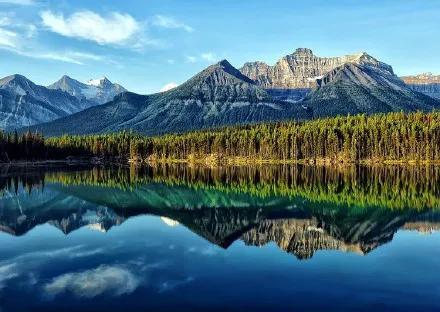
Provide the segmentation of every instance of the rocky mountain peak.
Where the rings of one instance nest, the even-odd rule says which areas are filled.
[[[402,80],[413,90],[424,94],[429,96],[433,98],[440,99],[440,75],[435,75],[429,72],[415,75],[401,77]]]
[[[379,61],[365,52],[358,53],[336,57],[321,57],[314,55],[312,50],[307,48],[298,48],[291,54],[285,56],[278,61],[275,65],[271,66],[261,62],[246,63],[240,70],[242,73],[250,78],[260,86],[266,89],[287,89],[312,88],[316,86],[317,80],[321,78],[329,72],[342,65],[348,63],[367,65],[371,66],[394,75],[392,68],[388,65]]]
[[[211,86],[224,86],[233,85],[239,83],[255,84],[254,82],[246,76],[242,74],[239,70],[234,67],[226,60],[222,60],[222,61],[210,66],[189,80],[186,84],[191,84],[195,86],[200,86],[204,84]]]
[[[118,84],[113,84],[108,78],[104,77],[97,79],[90,79],[87,83],[83,83],[64,74],[59,80],[48,87],[50,89],[58,89],[66,92],[80,100],[84,100],[90,102],[88,106],[92,106],[98,104],[103,104],[113,99],[115,95],[116,95],[127,90]]]
[[[0,80],[0,89],[3,89],[8,90],[22,96],[28,94],[34,94],[36,89],[39,88],[35,84],[24,76],[18,74],[14,74],[1,79]]]
[[[0,80],[0,86],[2,86],[13,83],[16,84],[24,85],[33,84],[30,80],[26,78],[26,77],[19,74],[14,74],[1,79]]]
[[[293,53],[292,55],[299,56],[312,56],[314,55],[312,50],[308,48],[297,48]]]

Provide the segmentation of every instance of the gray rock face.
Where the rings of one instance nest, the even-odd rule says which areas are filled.
[[[80,100],[60,90],[52,90],[35,84],[24,76],[18,75],[13,75],[0,79],[0,128],[8,130],[16,128],[25,127],[44,122],[46,122],[75,113],[88,107],[88,103]]]
[[[431,73],[424,73],[419,75],[411,76],[405,76],[400,78],[412,89],[417,92],[420,92],[431,97],[435,98],[440,99],[440,75],[434,75]]]
[[[283,101],[291,102],[294,103],[299,102],[305,98],[311,91],[313,89],[307,88],[298,88],[294,89],[266,89],[266,92],[276,100]]]
[[[89,101],[90,103],[89,107],[94,105],[107,103],[113,99],[117,95],[123,92],[128,91],[120,85],[109,81],[106,77],[99,79],[89,80],[87,84],[78,81],[70,77],[65,75],[60,80],[47,87],[50,89],[58,89],[64,91],[77,98],[81,100]]]
[[[366,64],[392,72],[392,67],[377,60],[364,52],[356,54],[337,57],[319,57],[314,55],[311,49],[299,48],[292,54],[286,56],[279,60],[274,66],[270,66],[262,62],[256,62],[246,63],[240,70],[243,74],[255,81],[258,85],[266,89],[281,89],[312,88],[316,86],[316,81],[332,70],[346,63]]]

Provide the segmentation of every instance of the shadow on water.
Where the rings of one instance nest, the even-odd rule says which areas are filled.
[[[319,167],[295,165],[222,167],[214,168],[162,164],[154,166],[122,168],[101,168],[1,167],[0,230],[16,236],[24,235],[38,225],[48,223],[58,228],[66,234],[85,226],[91,226],[104,232],[136,215],[154,215],[162,217],[168,224],[181,224],[205,239],[223,248],[228,248],[234,241],[241,240],[247,245],[260,246],[273,241],[283,250],[294,255],[299,259],[310,259],[317,250],[339,250],[365,254],[392,240],[395,233],[400,229],[430,232],[440,228],[440,168],[435,166],[385,166]]]

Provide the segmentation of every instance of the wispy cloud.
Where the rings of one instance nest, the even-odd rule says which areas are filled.
[[[3,46],[5,47],[12,48],[16,47],[18,34],[15,32],[1,28],[0,29],[0,47]]]
[[[7,26],[11,24],[11,20],[10,17],[2,15],[0,15],[0,26]]]
[[[196,63],[197,61],[197,57],[193,56],[186,56],[186,61],[189,63]]]
[[[201,56],[202,59],[208,62],[214,62],[218,59],[217,55],[211,52],[206,52],[208,53],[202,53]]]
[[[179,85],[178,84],[174,82],[171,82],[163,86],[160,90],[160,92],[165,92],[175,88]]]
[[[44,11],[40,13],[43,25],[49,30],[62,36],[87,40],[94,41],[101,45],[121,45],[126,44],[135,39],[141,34],[142,28],[141,24],[130,15],[116,12],[111,13],[107,16],[103,16],[91,11],[78,11],[67,17],[62,14],[49,11]]]
[[[39,47],[31,39],[35,37],[38,31],[35,25],[19,21],[14,19],[14,15],[0,14],[0,49],[21,56],[36,59],[41,59],[58,61],[75,64],[83,65],[85,61],[102,61],[104,57],[95,54],[78,51],[66,50],[60,51],[47,49]]]
[[[50,60],[80,65],[85,65],[85,62],[90,60],[97,61],[101,61],[104,59],[102,56],[93,54],[80,52],[76,51],[44,51],[23,49],[14,45],[3,44],[1,37],[1,30],[0,32],[0,49],[21,56],[35,59]]]
[[[215,53],[209,52],[204,52],[206,53],[202,53],[199,55],[186,56],[185,58],[188,63],[196,63],[201,61],[204,62],[212,63],[216,62],[219,58]]]
[[[78,297],[87,298],[93,298],[104,293],[116,296],[132,293],[139,286],[141,281],[136,276],[136,275],[126,268],[119,266],[111,266],[103,265],[97,268],[76,273],[67,273],[54,278],[51,282],[47,283],[44,287],[45,292],[50,298],[66,292],[69,292]]]
[[[186,24],[179,21],[172,17],[161,15],[155,15],[152,22],[155,26],[171,29],[182,29],[186,31],[187,32],[193,32],[194,30],[192,27]]]
[[[36,1],[34,0],[0,0],[0,4],[6,4],[23,5],[32,5],[36,4]]]
[[[0,265],[0,290],[3,288],[8,281],[19,276],[19,271],[18,273],[17,265],[14,263],[9,263],[4,265]]]
[[[171,280],[163,282],[159,285],[158,293],[162,293],[170,291],[171,291],[181,286],[189,283],[195,280],[194,279],[194,278],[190,276],[180,280]]]

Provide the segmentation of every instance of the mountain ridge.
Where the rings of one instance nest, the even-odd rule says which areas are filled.
[[[369,64],[362,64],[348,63],[336,68],[317,81],[317,87],[305,97],[304,104],[309,106],[313,109],[315,117],[323,117],[339,115],[366,113],[368,114],[394,112],[402,111],[407,112],[420,111],[430,111],[440,108],[440,102],[425,95],[412,90],[401,80],[396,76],[392,70],[388,71],[383,67],[372,66]]]
[[[413,90],[424,94],[437,99],[440,99],[440,75],[435,75],[429,72],[410,76],[402,76],[401,79]]]
[[[16,74],[0,79],[0,128],[10,130],[16,128],[28,126],[57,119],[82,110],[87,107],[87,103],[76,98],[63,91],[57,90],[52,90],[36,84],[31,81],[24,76]]]
[[[128,129],[148,135],[155,135],[172,132],[181,132],[199,129],[264,121],[270,121],[288,118],[305,119],[312,117],[308,110],[300,106],[290,103],[273,100],[268,93],[242,74],[227,61],[223,61],[210,66],[179,86],[166,92],[149,95],[140,95],[133,93],[125,92],[115,97],[113,101],[103,105],[94,107],[84,111],[51,123],[44,124],[31,128],[50,135],[58,135],[67,133],[84,134],[124,130]],[[77,124],[82,124],[81,129],[74,129]]]
[[[80,100],[85,100],[91,102],[90,106],[102,104],[106,103],[112,100],[116,95],[127,91],[125,88],[118,84],[112,82],[105,77],[98,79],[90,79],[87,83],[83,83],[67,75],[63,75],[60,79],[47,87],[47,88],[52,89],[58,89],[66,92]]]

